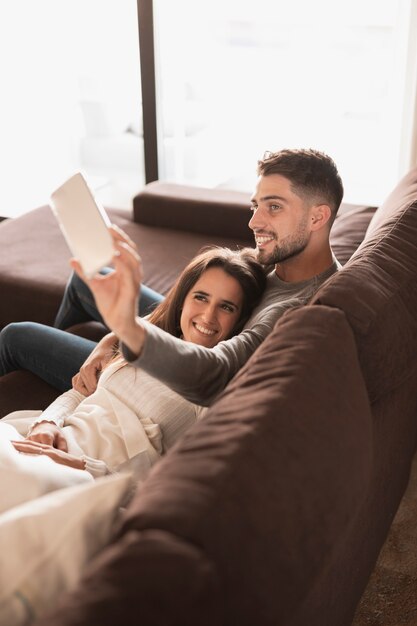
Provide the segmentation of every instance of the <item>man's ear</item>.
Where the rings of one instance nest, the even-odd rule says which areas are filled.
[[[312,209],[310,217],[311,223],[311,230],[314,231],[319,230],[325,226],[329,221],[331,217],[331,210],[329,206],[325,204],[315,205]]]

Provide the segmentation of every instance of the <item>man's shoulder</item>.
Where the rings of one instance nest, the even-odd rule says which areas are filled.
[[[267,279],[267,285],[261,301],[248,322],[247,327],[252,327],[259,323],[271,326],[287,310],[307,303],[326,280],[342,267],[335,258],[333,264],[320,274],[299,283],[285,283],[277,277],[274,270],[269,273]]]
[[[295,293],[281,293],[277,294],[275,290],[271,290],[262,300],[260,304],[253,312],[251,317],[248,321],[246,328],[253,330],[264,326],[271,331],[275,323],[286,310],[303,305],[305,300]]]

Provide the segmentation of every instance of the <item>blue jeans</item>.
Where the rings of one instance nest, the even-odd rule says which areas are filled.
[[[94,299],[89,289],[74,273],[70,278],[54,324],[55,328],[32,322],[11,323],[0,332],[0,376],[19,369],[29,370],[60,391],[71,389],[72,379],[97,344],[93,341],[65,332],[64,329],[76,324],[93,320],[103,322],[95,304]],[[140,293],[139,315],[147,315],[164,297],[146,286],[142,286]]]
[[[93,295],[87,285],[74,273],[72,273],[66,287],[62,301],[54,322],[54,327],[64,330],[79,323],[94,320],[105,324],[96,306]],[[139,309],[139,315],[144,316],[151,312],[155,306],[163,300],[163,296],[145,285],[142,285],[140,290]],[[113,271],[109,268],[103,268],[100,273],[107,274]]]

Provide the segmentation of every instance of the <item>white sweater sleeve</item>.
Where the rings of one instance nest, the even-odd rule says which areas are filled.
[[[85,397],[74,389],[72,389],[57,397],[41,414],[33,423],[31,427],[32,428],[37,424],[45,421],[54,423],[59,427],[63,426],[67,417],[72,414],[76,408]]]
[[[37,424],[45,421],[54,423],[60,428],[64,426],[66,419],[74,412],[77,407],[86,397],[74,389],[72,389],[60,395],[51,405],[49,405],[33,423],[31,429]],[[112,473],[105,462],[101,460],[92,458],[84,454],[81,458],[85,461],[85,470],[89,472],[95,479],[106,474]]]
[[[81,457],[85,462],[85,470],[89,472],[95,479],[99,477],[103,476],[107,474],[114,473],[108,467],[104,461],[96,459],[84,455]]]

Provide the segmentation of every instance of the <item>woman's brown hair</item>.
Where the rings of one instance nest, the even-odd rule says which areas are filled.
[[[224,272],[237,280],[243,290],[243,301],[241,314],[232,334],[240,332],[251,313],[260,300],[266,285],[266,277],[265,270],[255,257],[255,250],[250,248],[234,251],[228,248],[220,247],[214,247],[205,250],[195,257],[185,268],[165,298],[149,316],[148,321],[177,337],[181,337],[180,319],[184,301],[188,293],[206,270],[215,267],[221,268]]]

